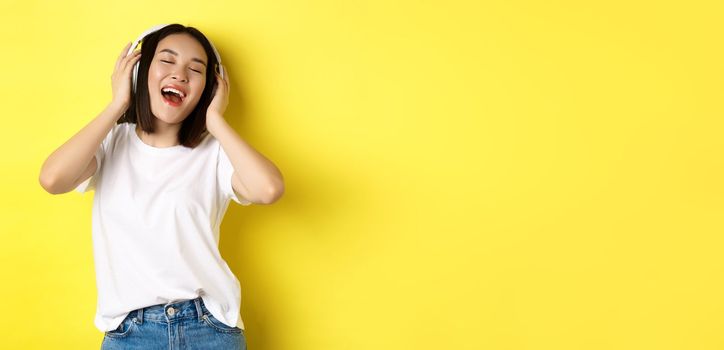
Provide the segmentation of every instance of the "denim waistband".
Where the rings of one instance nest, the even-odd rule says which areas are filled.
[[[188,300],[174,301],[164,304],[159,304],[141,308],[134,310],[129,313],[129,317],[133,317],[137,323],[141,324],[144,320],[146,321],[170,323],[184,319],[194,318],[201,320],[204,314],[210,313],[205,306],[201,297]]]

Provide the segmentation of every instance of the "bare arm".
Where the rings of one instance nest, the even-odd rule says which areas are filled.
[[[52,194],[62,194],[72,190],[92,175],[96,171],[95,156],[96,151],[105,137],[111,130],[125,110],[113,104],[109,104],[98,116],[57,149],[46,159],[41,168],[39,179],[41,186],[48,192]]]
[[[284,181],[280,170],[270,161],[240,137],[221,116],[207,116],[208,130],[219,142],[226,153],[234,169],[232,176],[232,188],[239,195],[257,204],[272,204],[280,198],[284,191]]]
[[[268,159],[241,138],[229,125],[224,119],[223,114],[228,103],[229,81],[227,69],[223,77],[217,73],[216,77],[219,84],[214,97],[207,110],[206,121],[207,129],[219,142],[224,151],[228,156],[234,170],[232,174],[232,189],[237,195],[257,204],[270,204],[278,200],[284,192],[284,179],[279,169]]]
[[[127,55],[131,43],[128,43],[118,57],[112,77],[113,99],[98,116],[52,153],[44,162],[40,170],[39,181],[42,187],[51,194],[59,194],[71,191],[95,172],[96,166],[94,157],[103,140],[126,110],[130,102],[131,86],[130,77],[133,65],[140,59],[140,50],[133,54]]]

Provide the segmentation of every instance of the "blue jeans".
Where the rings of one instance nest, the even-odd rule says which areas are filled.
[[[172,303],[155,305],[131,311],[117,329],[105,332],[101,350],[132,349],[154,350],[221,349],[247,350],[246,341],[244,331],[237,327],[231,327],[217,320],[206,308],[201,297],[189,300],[177,301]]]

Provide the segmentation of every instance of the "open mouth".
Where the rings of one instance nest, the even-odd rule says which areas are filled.
[[[162,87],[161,92],[162,96],[165,103],[174,107],[177,107],[181,105],[186,96],[186,94],[182,91],[172,87],[167,86],[163,88]]]

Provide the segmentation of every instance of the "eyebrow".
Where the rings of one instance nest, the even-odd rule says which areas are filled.
[[[163,52],[167,52],[172,54],[178,56],[178,53],[170,49],[162,49],[159,53]],[[198,62],[202,64],[206,67],[207,65],[204,61],[198,58],[195,57],[190,60]]]

